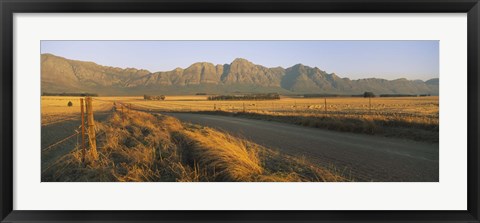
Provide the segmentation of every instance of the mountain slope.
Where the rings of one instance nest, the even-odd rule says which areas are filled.
[[[438,78],[426,81],[413,81],[404,79],[390,80],[373,78],[354,80],[338,77],[335,73],[330,74],[317,68],[313,68],[300,64],[285,69],[281,67],[269,68],[255,64],[245,59],[237,58],[231,64],[217,65],[206,62],[195,63],[187,68],[177,68],[171,71],[153,73],[147,70],[142,70],[131,68],[124,69],[99,65],[92,62],[71,60],[50,54],[41,54],[42,92],[56,93],[69,92],[87,92],[105,95],[130,95],[153,94],[190,94],[199,92],[212,93],[255,92],[276,92],[284,94],[303,93],[359,94],[369,90],[377,94],[438,94]]]

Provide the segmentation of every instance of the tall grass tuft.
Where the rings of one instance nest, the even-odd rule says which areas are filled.
[[[216,180],[223,181],[251,181],[263,173],[263,169],[260,164],[257,152],[258,148],[248,144],[245,140],[238,139],[230,135],[206,128],[201,131],[193,129],[189,129],[181,132],[179,138],[183,143],[188,162],[195,162],[199,165],[211,171],[215,176]]]

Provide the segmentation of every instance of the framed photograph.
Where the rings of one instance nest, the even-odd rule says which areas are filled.
[[[286,0],[235,1],[195,0],[175,1],[161,0],[143,1],[2,1],[1,6],[1,167],[1,222],[8,222],[94,222],[138,221],[179,222],[213,221],[224,222],[323,222],[390,221],[413,222],[479,222],[479,146],[478,142],[479,58],[479,5],[477,0],[453,1],[448,0],[408,1],[296,1]]]

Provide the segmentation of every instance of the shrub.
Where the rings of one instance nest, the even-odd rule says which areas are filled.
[[[166,96],[165,98],[165,95],[156,96],[144,95],[144,100],[165,100]]]
[[[277,93],[268,93],[266,94],[256,94],[236,95],[223,95],[211,96],[206,99],[210,100],[278,100],[280,99],[280,95]]]
[[[73,104],[70,100],[67,105],[68,107],[72,107],[73,105]]]
[[[375,97],[375,94],[372,92],[364,92],[364,97],[367,98]]]

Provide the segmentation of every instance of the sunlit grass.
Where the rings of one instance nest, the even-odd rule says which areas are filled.
[[[138,182],[171,181],[187,182],[200,181],[240,181],[244,182],[263,181],[275,182],[280,181],[348,181],[349,179],[320,165],[314,165],[303,160],[284,155],[246,140],[209,128],[190,124],[186,125],[174,118],[162,115],[154,115],[143,112],[133,111],[116,111],[107,122],[97,123],[98,149],[100,156],[99,160],[92,160],[88,155],[83,163],[82,150],[78,148],[62,158],[47,172],[42,174],[42,181],[129,181]]]

